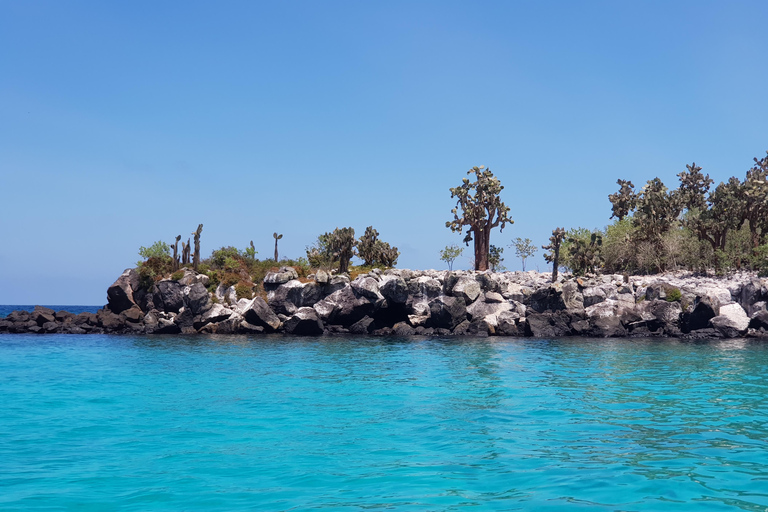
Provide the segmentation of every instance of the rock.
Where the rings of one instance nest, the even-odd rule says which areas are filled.
[[[328,323],[337,324],[347,326],[354,324],[365,316],[370,316],[373,312],[374,308],[374,304],[364,297],[357,295],[350,286],[337,291],[315,304],[314,307],[319,317]]]
[[[464,299],[460,297],[441,296],[429,302],[430,310],[430,322],[432,327],[440,328],[444,328],[452,330],[459,324],[465,320],[467,316],[467,311]]]
[[[243,310],[242,315],[247,322],[253,325],[262,327],[268,332],[273,332],[279,328],[281,323],[278,317],[261,297],[256,297],[250,301],[248,306]]]
[[[201,321],[204,325],[211,323],[216,323],[221,322],[231,317],[234,312],[220,304],[213,304],[211,308],[206,311],[202,314]]]
[[[51,322],[55,322],[55,313],[52,309],[41,306],[35,306],[34,310],[32,314],[32,318],[38,326],[42,326],[43,324]]]
[[[232,305],[236,304],[239,300],[234,286],[225,287],[224,283],[220,283],[217,287],[215,291],[215,295],[220,303]]]
[[[467,305],[475,301],[481,292],[481,287],[475,279],[465,276],[458,279],[451,292],[454,297],[462,297]]]
[[[175,281],[166,280],[158,282],[155,286],[155,290],[153,294],[153,301],[156,309],[161,311],[178,313],[184,304],[183,296],[184,286]]]
[[[520,318],[518,314],[512,311],[503,311],[497,315],[497,319],[496,334],[503,336],[515,336],[519,334],[518,322]]]
[[[565,309],[582,311],[584,308],[584,302],[582,293],[579,291],[578,284],[573,281],[567,281],[562,284],[562,299]]]
[[[88,324],[93,325],[97,325],[98,321],[96,314],[88,312],[82,312],[74,317],[73,322],[77,325]]]
[[[197,272],[192,269],[184,268],[184,276],[180,279],[178,281],[181,285],[186,286],[191,286],[197,284],[201,284],[205,287],[207,287],[210,281],[209,276]]]
[[[476,318],[471,321],[466,331],[467,335],[479,337],[486,337],[490,335],[495,334],[495,330],[494,326],[490,325],[485,319],[481,318]]]
[[[298,308],[313,305],[321,299],[322,295],[322,287],[315,282],[303,283],[297,280],[293,280],[277,287],[268,293],[269,303],[270,307],[278,314],[293,315]]]
[[[393,326],[392,330],[392,334],[396,336],[411,336],[415,334],[414,328],[409,325],[405,322],[399,322]]]
[[[601,317],[598,317],[593,320],[587,334],[596,337],[622,337],[627,334],[626,330],[622,324],[620,316],[605,316]]]
[[[181,332],[181,328],[177,325],[170,319],[163,318],[159,318],[157,326],[154,330],[154,334],[177,334]]]
[[[650,329],[655,331],[659,329],[663,330],[664,334],[676,336],[680,334],[680,322],[682,314],[682,308],[679,302],[669,302],[665,300],[654,300],[647,303],[648,311],[654,316],[656,320],[647,323]]]
[[[583,302],[584,307],[588,307],[597,304],[606,300],[606,294],[601,287],[594,286],[590,286],[592,287],[587,287],[582,290],[582,294]]]
[[[411,326],[415,327],[424,326],[428,323],[430,317],[429,313],[424,315],[407,315],[408,322]]]
[[[756,329],[762,329],[768,331],[768,311],[762,310],[755,313],[752,317],[750,321],[749,328]]]
[[[366,316],[351,326],[349,328],[349,332],[353,334],[366,335],[372,332],[376,329],[376,326],[373,318]]]
[[[505,301],[504,297],[499,293],[490,291],[492,292],[487,292],[485,295],[485,302],[490,303],[501,303],[505,302]]]
[[[393,304],[405,304],[408,299],[408,286],[403,278],[395,276],[385,276],[379,284],[379,290],[383,297],[389,302]]]
[[[742,336],[746,333],[750,324],[750,320],[743,308],[738,304],[734,303],[724,305],[720,307],[719,315],[710,320],[710,325],[724,336],[728,338]]]
[[[501,313],[507,311],[513,311],[513,305],[507,302],[482,302],[478,300],[467,307],[467,313],[471,320],[472,321],[479,319],[486,319],[490,325],[495,327],[497,324],[497,316]]]
[[[118,314],[137,305],[134,299],[134,290],[139,288],[139,277],[136,269],[126,269],[121,275],[107,290],[108,306],[112,312]]]
[[[285,322],[284,327],[286,332],[295,335],[319,335],[323,333],[323,324],[321,320],[314,309],[310,307],[302,307],[297,310],[296,313]]]
[[[119,315],[116,314],[110,310],[105,307],[99,310],[96,314],[98,325],[106,330],[111,331],[117,330],[124,325],[123,324],[120,319]]]
[[[566,308],[562,295],[562,283],[554,283],[552,284],[535,290],[529,298],[529,304],[532,309],[539,313],[550,311],[558,311]]]
[[[190,310],[193,315],[199,315],[210,309],[213,304],[210,299],[210,296],[206,288],[202,283],[199,282],[183,288],[183,299],[184,307]]]
[[[315,276],[315,280],[318,284],[323,285],[325,285],[329,283],[330,278],[327,272],[321,269],[316,272]]]
[[[711,319],[719,315],[720,305],[717,299],[709,296],[697,297],[695,301],[695,306],[691,312],[683,314],[682,320],[683,332],[688,332],[703,329],[709,327]]]
[[[119,315],[120,323],[125,324],[126,322],[133,323],[138,323],[142,321],[144,317],[144,314],[138,306],[134,305],[133,307],[129,309],[124,311]]]
[[[74,320],[75,316],[73,313],[62,310],[57,312],[56,312],[54,316],[56,321],[62,323],[70,323]]]
[[[569,334],[571,330],[569,323],[569,316],[563,311],[539,313],[534,311],[527,316],[525,325],[526,335],[541,338],[553,338],[565,336]]]
[[[352,288],[358,295],[365,297],[370,301],[376,301],[384,298],[382,294],[380,293],[378,283],[373,277],[359,277],[350,283]]]
[[[348,286],[351,283],[348,277],[344,275],[338,275],[332,277],[329,281],[327,285],[323,288],[323,292],[325,295],[329,295]]]
[[[54,321],[50,321],[52,322],[47,322],[42,325],[41,327],[43,332],[48,333],[54,333],[58,331],[60,326],[61,325]]]
[[[268,272],[265,277],[263,282],[268,287],[272,286],[273,287],[283,284],[295,279],[298,279],[298,274],[293,267],[282,267],[276,272]]]

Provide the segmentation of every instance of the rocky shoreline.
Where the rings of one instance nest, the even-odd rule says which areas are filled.
[[[0,332],[15,333],[239,334],[278,333],[313,336],[345,334],[363,335],[488,336],[552,337],[575,336],[600,337],[660,337],[703,338],[768,337],[768,280],[747,271],[717,278],[684,273],[643,276],[602,275],[579,277],[564,276],[550,284],[551,274],[534,272],[413,271],[400,269],[374,270],[351,281],[346,275],[332,276],[322,271],[301,280],[293,267],[268,273],[263,282],[267,298],[238,298],[233,287],[218,286],[212,293],[208,291],[209,276],[186,269],[181,280],[164,279],[145,289],[135,268],[126,270],[108,290],[108,304],[96,313],[73,314],[37,306],[33,312],[15,311],[0,321]]]

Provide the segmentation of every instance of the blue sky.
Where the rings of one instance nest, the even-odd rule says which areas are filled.
[[[768,2],[511,2],[77,2],[0,0],[0,187],[0,304],[104,304],[107,286],[126,268],[135,265],[139,246],[188,234],[203,222],[202,255],[225,244],[245,248],[252,239],[262,259],[272,255],[274,230],[284,234],[280,254],[297,258],[322,232],[351,225],[360,235],[369,224],[401,251],[399,268],[443,268],[438,250],[463,238],[444,227],[454,203],[449,192],[473,165],[488,165],[505,186],[502,196],[516,224],[492,235],[492,244],[507,246],[518,235],[543,245],[554,227],[603,227],[610,221],[609,195],[620,177],[639,185],[656,176],[672,187],[686,163],[695,161],[718,182],[743,173],[768,149],[768,42],[762,28],[768,16]],[[505,265],[512,270],[521,268],[512,248],[505,249]],[[540,252],[527,268],[547,269]],[[468,268],[471,251],[456,266]]]

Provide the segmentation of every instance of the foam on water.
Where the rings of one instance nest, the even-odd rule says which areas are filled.
[[[72,509],[83,510],[363,510],[532,510],[767,510],[768,504],[768,345],[740,340],[688,343],[672,340],[395,339],[255,337],[73,336],[0,335],[0,510]]]

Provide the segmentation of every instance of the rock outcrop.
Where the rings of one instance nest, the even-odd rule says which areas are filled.
[[[0,321],[0,333],[144,333],[149,334],[236,333],[253,334],[283,332],[295,335],[317,336],[321,334],[523,336],[546,338],[566,336],[617,337],[663,336],[684,338],[768,336],[768,281],[746,271],[721,278],[679,273],[650,276],[601,275],[575,278],[563,276],[554,284],[549,273],[526,272],[416,271],[396,269],[369,272],[351,281],[347,276],[318,271],[314,279],[300,279],[294,268],[284,267],[264,278],[266,297],[238,298],[233,288],[208,289],[209,277],[186,268],[181,279],[159,281],[144,289],[135,268],[126,270],[107,291],[108,304],[95,314],[58,312],[38,306],[32,312],[15,311]]]

